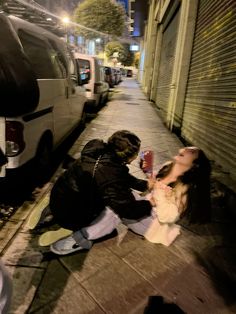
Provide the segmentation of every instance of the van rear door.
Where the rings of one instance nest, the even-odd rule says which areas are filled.
[[[82,118],[85,104],[87,99],[85,94],[85,90],[84,86],[80,86],[79,83],[80,79],[79,78],[80,73],[78,73],[77,68],[76,61],[73,57],[71,53],[68,52],[69,70],[69,78],[68,82],[69,86],[69,103],[71,115],[71,124],[74,126],[78,125],[78,123]]]

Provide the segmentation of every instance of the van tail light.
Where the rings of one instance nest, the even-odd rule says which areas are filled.
[[[22,123],[17,121],[6,121],[6,155],[7,157],[11,157],[15,156],[19,154],[24,150],[25,146],[24,138],[23,133],[24,127]]]
[[[94,83],[94,92],[95,94],[100,92],[100,87],[101,89],[102,83],[100,82],[96,83]]]

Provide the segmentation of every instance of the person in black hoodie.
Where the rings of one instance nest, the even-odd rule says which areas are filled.
[[[130,174],[127,165],[133,161],[138,156],[141,141],[136,135],[126,130],[116,131],[109,139],[107,143],[98,139],[91,140],[86,144],[81,153],[81,157],[72,164],[58,179],[52,189],[50,197],[50,208],[56,223],[63,228],[65,237],[51,244],[50,248],[52,252],[61,255],[65,255],[83,249],[89,249],[92,245],[92,240],[100,238],[112,232],[121,221],[127,224],[129,228],[142,235],[146,229],[142,223],[147,218],[151,216],[152,206],[152,200],[136,199],[133,190],[144,191],[151,188],[155,180],[151,178],[147,180],[138,179]]]

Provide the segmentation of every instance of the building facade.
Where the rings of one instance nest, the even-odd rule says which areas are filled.
[[[148,1],[138,0],[129,0],[128,7],[130,22],[130,28],[129,26],[131,36],[136,37],[142,37],[144,34],[144,28],[148,13],[148,7],[149,3]]]
[[[236,180],[236,58],[235,45],[236,23],[236,2],[232,0],[201,0],[195,1],[181,0],[150,1],[148,21],[142,46],[139,79],[146,94],[155,104],[163,120],[167,127],[182,137],[185,142],[202,148],[211,159],[226,172],[231,179]]]

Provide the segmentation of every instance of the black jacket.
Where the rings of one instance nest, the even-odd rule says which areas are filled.
[[[134,219],[136,220],[151,214],[151,206],[148,200],[136,201],[132,193],[132,189],[144,192],[147,188],[147,181],[136,178],[130,174],[128,168],[109,148],[103,141],[95,139],[87,143],[81,153],[81,157],[72,164],[69,169],[61,175],[55,184],[51,192],[50,202],[50,206],[54,216],[60,226],[74,230],[87,226],[99,215],[106,206],[111,207],[117,214],[120,218]],[[97,166],[95,166],[97,160]]]

